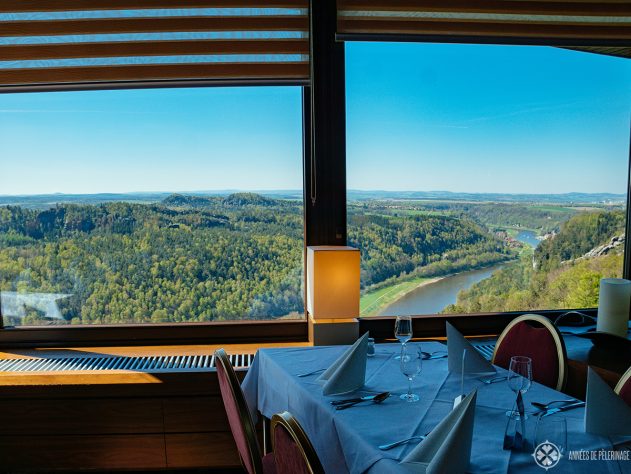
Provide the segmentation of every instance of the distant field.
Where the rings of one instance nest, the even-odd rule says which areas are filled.
[[[401,297],[421,284],[434,280],[431,278],[418,277],[413,279],[397,283],[362,295],[360,299],[360,315],[363,316],[375,315],[383,308]]]
[[[558,213],[571,211],[569,212],[576,212],[578,208],[560,206],[548,205],[533,205],[532,208],[535,209],[548,212],[558,212]]]

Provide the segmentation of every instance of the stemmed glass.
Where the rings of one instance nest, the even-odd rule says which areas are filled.
[[[419,400],[419,396],[411,393],[412,380],[421,372],[423,355],[420,347],[410,347],[403,343],[401,350],[400,365],[401,371],[408,379],[409,384],[407,393],[400,396],[401,399],[409,402],[415,402]]]
[[[412,320],[411,316],[397,316],[395,323],[395,329],[394,336],[399,340],[402,345],[402,351],[407,342],[411,339],[413,334],[412,329]],[[395,359],[399,360],[402,356],[396,356]]]
[[[510,389],[516,394],[520,392],[524,395],[530,387],[532,382],[532,362],[531,358],[523,356],[512,356],[510,361],[509,370],[507,378],[507,382]],[[519,419],[520,417],[518,411],[511,410],[506,412],[507,416]],[[527,415],[524,413],[524,419],[527,419]]]

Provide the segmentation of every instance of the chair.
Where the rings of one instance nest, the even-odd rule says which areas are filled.
[[[615,393],[619,395],[630,407],[631,405],[631,366],[622,376],[614,389]]]
[[[273,415],[271,422],[271,433],[272,443],[276,466],[276,472],[279,474],[324,474],[324,470],[316,453],[306,434],[294,416],[285,410],[285,412]]]
[[[498,338],[491,362],[508,370],[511,357],[517,355],[530,357],[532,361],[533,380],[560,391],[564,389],[567,378],[567,354],[563,339],[559,331],[548,319],[538,315],[530,314],[524,314],[510,322]]]
[[[244,468],[250,474],[272,474],[276,472],[273,453],[270,453],[263,457],[258,443],[254,424],[234,369],[224,349],[217,349],[215,353],[215,363],[221,394],[231,430]]]

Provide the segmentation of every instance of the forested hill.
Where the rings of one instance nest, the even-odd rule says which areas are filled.
[[[557,235],[542,242],[535,252],[534,257],[524,256],[520,261],[508,265],[496,272],[489,278],[460,293],[456,304],[445,308],[444,313],[515,311],[549,309],[570,309],[596,307],[598,303],[599,283],[601,278],[621,277],[623,265],[623,245],[604,245],[611,242],[620,243],[624,240],[624,215],[622,211],[600,211],[578,214],[565,223]],[[589,252],[599,247],[601,252]]]
[[[201,196],[171,195],[153,203],[110,202],[93,204],[59,204],[43,210],[27,204],[0,207],[0,286],[3,291],[54,293],[71,295],[58,301],[65,322],[76,324],[156,322],[272,318],[296,315],[302,312],[303,221],[301,201],[276,199],[249,193],[237,193],[226,196]],[[444,216],[403,217],[367,214],[353,216],[349,223],[349,241],[361,249],[364,285],[380,284],[390,279],[410,275],[440,275],[514,258],[513,250],[470,219]],[[43,313],[28,307],[26,317],[9,319],[12,324],[42,323]]]
[[[624,233],[625,227],[625,216],[622,210],[607,212],[590,212],[579,214],[563,224],[560,233],[553,238],[547,239],[538,246],[535,252],[535,265],[544,271],[556,268],[562,262],[572,260],[580,257],[596,247],[605,244],[614,237]]]

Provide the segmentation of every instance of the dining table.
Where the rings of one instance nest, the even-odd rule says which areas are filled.
[[[539,419],[531,402],[545,403],[570,397],[534,381],[523,397],[528,415],[525,421],[525,447],[521,450],[504,449],[504,440],[509,418],[505,413],[514,407],[516,395],[509,387],[504,377],[508,372],[498,367],[492,384],[488,375],[449,373],[446,344],[436,341],[407,343],[419,347],[432,357],[423,361],[421,372],[413,379],[412,391],[421,398],[416,402],[406,402],[399,397],[408,390],[408,379],[402,374],[399,361],[395,357],[400,354],[400,345],[387,343],[375,345],[375,355],[367,358],[364,386],[354,392],[326,397],[318,380],[319,374],[341,356],[348,346],[331,346],[259,349],[242,385],[252,416],[270,418],[276,413],[288,411],[296,417],[310,439],[327,473],[397,473],[411,472],[409,466],[400,462],[420,441],[408,442],[389,450],[379,449],[380,445],[427,434],[453,409],[455,397],[477,389],[477,395],[469,473],[545,473],[533,457],[536,425]],[[551,469],[552,473],[631,473],[631,461],[625,452],[629,438],[609,437],[586,433],[584,429],[584,407],[580,407],[550,415],[567,420],[567,447],[559,463]],[[338,411],[331,401],[387,392],[391,395],[379,404],[369,401]]]

